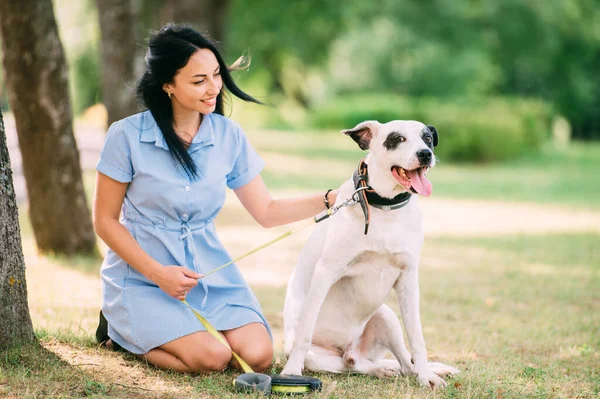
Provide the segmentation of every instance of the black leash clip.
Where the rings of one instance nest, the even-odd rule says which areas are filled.
[[[359,202],[359,195],[360,191],[367,189],[367,187],[361,187],[356,189],[350,198],[347,199],[338,205],[332,207],[320,213],[313,218],[316,224],[328,218],[338,212],[341,208],[354,205]]]

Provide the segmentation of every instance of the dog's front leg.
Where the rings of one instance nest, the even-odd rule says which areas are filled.
[[[414,370],[420,383],[431,388],[446,387],[446,382],[432,371],[427,360],[427,355],[420,317],[420,313],[419,306],[420,296],[418,280],[418,267],[408,267],[402,273],[398,282],[396,283],[395,288],[401,311],[403,323],[406,331],[411,352],[412,360],[414,364]]]
[[[306,354],[311,345],[313,334],[321,307],[331,287],[343,274],[349,262],[342,261],[341,264],[338,259],[334,264],[330,261],[324,261],[322,257],[318,261],[311,279],[310,287],[306,295],[306,300],[302,310],[302,315],[296,331],[295,338],[289,358],[281,374],[294,375],[301,375],[304,365]]]

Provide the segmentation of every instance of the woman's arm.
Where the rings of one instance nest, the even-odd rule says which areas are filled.
[[[165,267],[148,255],[138,244],[125,227],[119,221],[119,216],[128,184],[116,181],[101,173],[97,173],[96,186],[94,195],[93,212],[94,227],[98,235],[118,256],[150,280],[154,282],[169,295],[179,299],[185,299],[184,293],[197,285],[197,279],[202,276],[186,268],[177,266]]]
[[[235,193],[244,207],[259,224],[264,227],[273,227],[294,222],[314,216],[326,209],[324,202],[324,193],[304,197],[276,200],[272,198],[261,176],[259,175],[246,185],[234,190]],[[334,205],[337,195],[337,190],[329,192],[328,197],[330,206]]]

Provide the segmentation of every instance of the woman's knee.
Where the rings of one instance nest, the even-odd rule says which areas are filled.
[[[232,355],[230,350],[220,343],[216,343],[216,345],[211,345],[204,348],[200,351],[193,351],[182,360],[188,367],[192,373],[205,373],[224,370],[228,365],[232,359]]]
[[[253,345],[249,345],[245,347],[238,353],[247,364],[255,371],[263,371],[270,367],[273,357],[273,347],[271,342],[269,339],[268,343],[265,343]]]

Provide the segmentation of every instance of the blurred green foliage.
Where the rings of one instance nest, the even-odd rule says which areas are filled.
[[[282,91],[287,99],[293,99],[310,110],[320,107],[326,97],[337,102],[340,95],[356,92],[391,92],[405,96],[434,97],[450,102],[463,98],[477,98],[500,95],[544,100],[571,122],[575,137],[587,139],[600,137],[600,2],[596,0],[499,1],[489,0],[403,0],[346,1],[341,8],[337,2],[260,0],[252,2],[233,0],[227,43],[234,49],[249,48],[259,65],[255,70],[267,69],[271,78],[270,93]]]
[[[100,36],[98,16],[95,0],[83,0],[75,2],[68,0],[53,0],[55,14],[61,39],[69,66],[69,82],[73,111],[76,116],[89,107],[101,101],[100,49]]]
[[[548,132],[548,111],[565,116],[572,126],[574,138],[600,140],[600,0],[548,0],[544,1],[444,0],[347,0],[342,6],[336,0],[230,0],[223,47],[227,61],[232,62],[247,50],[252,57],[252,69],[239,75],[243,89],[276,107],[262,125],[281,128],[330,125],[322,118],[338,120],[346,127],[351,120],[384,119],[408,101],[414,119],[425,118],[433,124],[446,125],[445,132],[456,137],[462,152],[473,151],[474,159],[503,158],[511,153],[488,156],[485,143],[495,143],[496,149],[514,143],[516,153],[523,151],[520,143],[533,145]],[[93,1],[85,0],[71,20],[58,16],[61,28],[68,24],[80,26],[77,34],[61,34],[69,55],[76,113],[99,99],[99,39],[96,10]],[[148,29],[158,22],[157,11],[164,0],[143,0],[138,3],[138,43],[142,46]],[[67,0],[55,0],[60,15],[73,6]],[[372,93],[375,100],[350,102],[366,93]],[[391,95],[400,106],[388,104],[378,99]],[[469,139],[463,136],[488,131],[486,136]],[[503,132],[504,140],[493,139],[496,131]],[[528,116],[537,107],[544,110]],[[522,103],[508,98],[523,98]],[[502,116],[491,115],[498,110]]]
[[[435,97],[404,97],[391,94],[370,94],[366,93],[341,96],[317,107],[311,114],[310,123],[313,128],[326,128],[343,129],[350,128],[365,120],[377,120],[382,123],[397,119],[418,120],[424,123],[435,125],[439,132],[442,145],[436,149],[436,154],[440,159],[452,161],[469,161],[482,162],[508,159],[528,152],[537,151],[549,136],[552,111],[550,107],[542,101],[507,97],[473,98],[465,98],[448,101]]]
[[[101,101],[101,79],[98,53],[99,49],[89,46],[84,49],[73,61],[72,68],[73,70],[71,74],[73,88],[73,106],[75,114],[79,114],[89,107]]]

